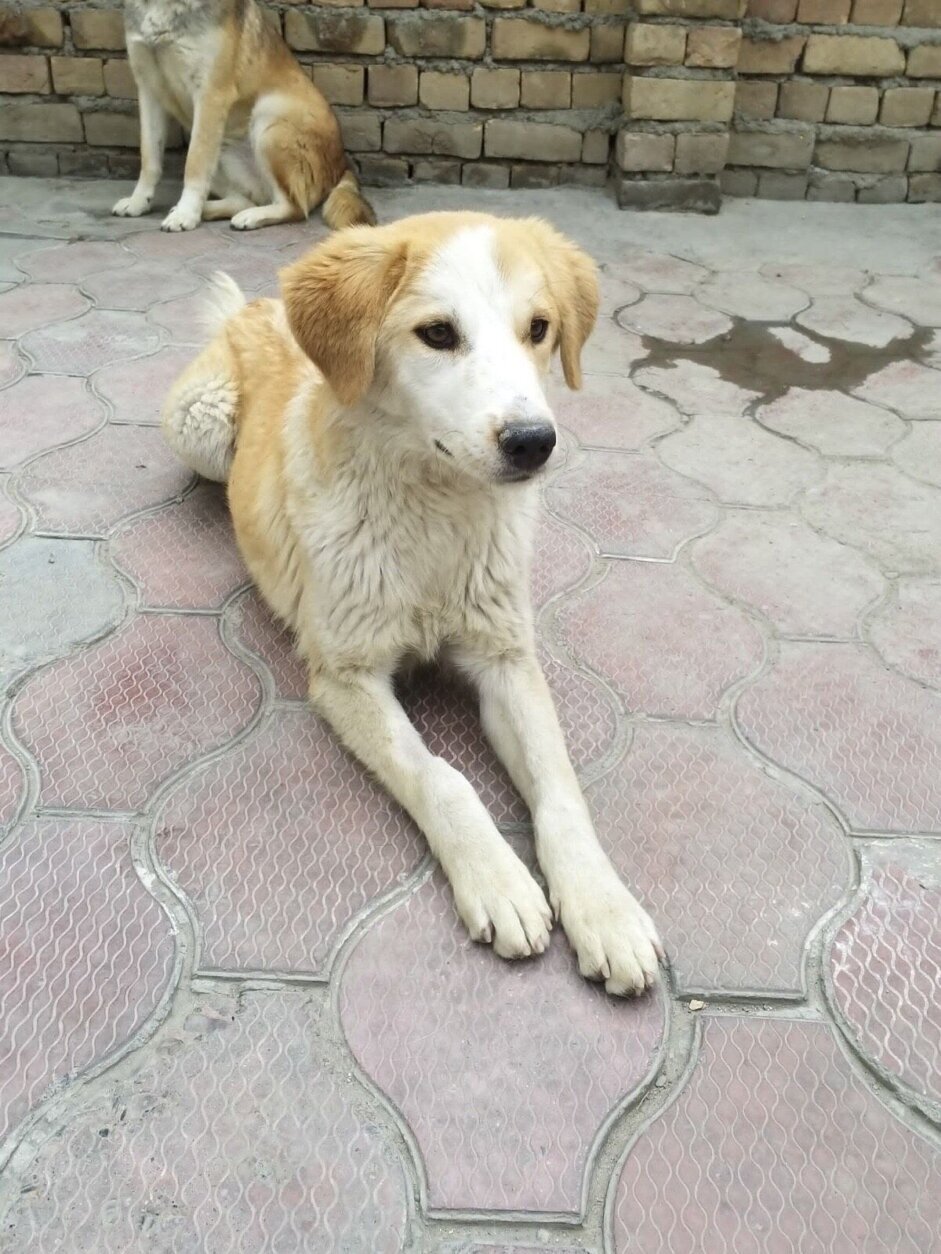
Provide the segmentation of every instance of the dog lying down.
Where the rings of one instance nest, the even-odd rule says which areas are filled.
[[[446,657],[478,688],[483,728],[533,814],[538,862],[583,976],[604,981],[610,994],[631,995],[655,984],[662,951],[652,921],[620,880],[598,843],[537,658],[528,588],[531,542],[540,475],[553,451],[557,435],[543,387],[556,348],[568,386],[580,386],[580,352],[594,325],[599,300],[593,261],[544,222],[438,212],[377,228],[354,227],[335,234],[281,274],[282,300],[245,300],[232,280],[219,275],[214,296],[215,338],[174,384],[165,406],[162,429],[182,461],[205,477],[226,483],[235,532],[245,563],[272,610],[292,629],[309,669],[309,698],[342,739],[418,823],[451,883],[458,911],[471,936],[510,959],[544,952],[553,918],[542,890],[500,834],[474,790],[459,772],[429,752],[394,696],[392,678],[403,659]]]

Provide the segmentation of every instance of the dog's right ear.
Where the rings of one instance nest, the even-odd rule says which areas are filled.
[[[376,342],[382,319],[405,270],[406,250],[401,240],[393,242],[381,228],[354,227],[333,235],[299,261],[281,272],[280,280],[289,326],[299,345],[316,365],[341,403],[349,406],[361,398],[370,386],[374,374]]]

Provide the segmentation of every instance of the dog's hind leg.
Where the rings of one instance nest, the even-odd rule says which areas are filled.
[[[293,116],[282,112],[284,102],[277,98],[263,98],[256,104],[251,126],[251,140],[255,164],[265,182],[269,203],[259,203],[238,213],[232,218],[231,225],[236,230],[249,230],[285,222],[305,219],[311,206],[319,202],[323,193],[308,157],[302,135]]]

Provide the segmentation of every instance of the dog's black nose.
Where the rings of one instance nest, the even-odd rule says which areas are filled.
[[[513,470],[523,473],[530,473],[544,465],[550,456],[556,443],[556,433],[554,427],[547,422],[517,421],[507,424],[499,434],[498,441],[505,460]]]

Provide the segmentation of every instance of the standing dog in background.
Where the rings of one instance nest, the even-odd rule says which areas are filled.
[[[125,0],[125,22],[129,61],[139,90],[142,169],[134,192],[114,205],[113,214],[136,217],[149,211],[162,170],[168,115],[177,119],[190,134],[182,195],[161,226],[168,231],[192,230],[202,220],[231,219],[231,227],[244,230],[304,218],[325,199],[323,217],[331,228],[376,222],[346,159],[336,116],[280,37],[265,20],[255,0]]]

